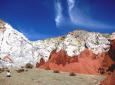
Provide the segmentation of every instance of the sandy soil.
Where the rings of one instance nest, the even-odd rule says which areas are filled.
[[[14,69],[11,69],[11,73],[12,77],[8,78],[7,76],[6,78],[6,72],[4,72],[0,73],[0,85],[99,85],[99,82],[103,80],[104,78],[104,76],[89,75],[77,74],[75,75],[77,76],[69,76],[69,73],[59,72],[61,73],[53,73],[53,71],[49,70],[51,71],[47,70],[39,69],[33,68],[35,69],[29,69],[26,73],[26,71],[21,73],[17,73]]]

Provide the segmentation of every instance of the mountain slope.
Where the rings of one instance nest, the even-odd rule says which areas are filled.
[[[37,67],[43,68],[47,68],[48,67],[55,70],[56,69],[64,71],[68,71],[70,72],[72,71],[82,73],[98,74],[98,69],[102,67],[103,61],[106,61],[107,66],[104,67],[109,67],[113,63],[113,59],[112,61],[111,58],[108,53],[110,49],[111,43],[105,36],[105,34],[102,34],[93,32],[89,32],[81,30],[76,30],[67,34],[68,35],[58,37],[56,38],[52,38],[43,40],[39,40],[34,42],[33,41],[29,41],[23,34],[14,29],[8,24],[2,21],[0,21],[0,63],[0,67],[20,67],[26,65],[24,64],[30,63],[34,65],[37,63]]]
[[[8,24],[2,21],[0,21],[0,28],[1,26],[0,35],[0,56],[3,62],[7,64],[3,64],[1,65],[11,66],[15,67],[13,66],[20,66],[25,64],[29,62],[33,63],[34,65],[34,57],[32,53],[33,51],[33,47],[29,40],[21,33],[14,29]]]

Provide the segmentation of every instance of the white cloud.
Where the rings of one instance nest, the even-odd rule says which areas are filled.
[[[96,29],[99,28],[99,29],[102,28],[107,29],[110,28],[108,29],[112,28],[111,29],[115,28],[115,27],[105,23],[94,20],[88,15],[83,13],[82,12],[78,7],[78,5],[80,1],[78,0],[67,0],[68,6],[68,12],[70,20],[73,24],[83,26],[92,28],[91,27],[94,29],[95,27]]]
[[[75,0],[67,0],[69,11],[70,11],[74,8],[75,4]]]
[[[78,6],[80,2],[80,0],[67,0],[68,10],[69,17],[63,15],[63,8],[61,0],[56,0],[55,5],[55,13],[56,11],[55,20],[56,26],[60,28],[60,27],[67,26],[72,25],[70,26],[75,25],[73,26],[77,25],[76,26],[88,27],[86,28],[100,29],[104,28],[105,29],[111,29],[115,28],[115,26],[112,26],[108,24],[101,22],[100,22],[96,20],[92,19],[93,18],[89,16],[91,15],[83,13],[83,10],[79,9],[79,6]]]
[[[77,8],[76,9],[70,12],[69,14],[71,22],[76,25],[79,25],[91,28],[96,29],[94,28],[99,29],[112,29],[115,27],[113,26],[112,26],[103,22],[98,21],[93,19],[89,16],[84,14]]]
[[[55,18],[56,26],[60,26],[62,22],[64,17],[63,16],[61,3],[59,0],[55,3],[55,8],[56,14]]]

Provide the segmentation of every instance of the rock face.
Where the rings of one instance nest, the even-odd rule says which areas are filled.
[[[33,46],[29,40],[21,33],[14,29],[8,24],[4,22],[1,19],[0,22],[0,67],[14,67],[21,66],[29,62],[30,63],[34,64],[35,62],[36,57],[33,54],[34,50],[33,52]]]
[[[111,40],[110,51],[109,49],[109,54],[114,61],[115,61],[115,39],[113,40]]]
[[[101,82],[101,84],[99,85],[115,85],[115,40],[110,41],[113,42],[111,44],[111,48],[109,52],[109,54],[111,58],[114,62],[108,69],[109,73],[109,74],[105,80]]]
[[[48,60],[43,64],[38,66],[38,67],[43,68],[49,68],[53,70],[57,70],[61,71],[70,72],[82,73],[89,74],[102,74],[107,73],[108,69],[114,64],[114,44],[115,46],[114,40],[111,40],[110,42],[104,37],[101,34],[91,33],[84,31],[75,31],[71,33],[70,33],[65,37],[64,41],[62,41],[56,49],[52,51]],[[37,63],[40,64],[41,62]]]
[[[111,73],[113,74],[108,75],[106,79],[103,81],[102,81],[100,85],[115,85],[115,72]]]
[[[114,38],[109,39],[112,41],[110,41],[102,34],[93,32],[89,32],[81,30],[78,30],[71,32],[64,36],[42,40],[34,41],[34,42],[29,40],[21,33],[16,30],[8,24],[2,21],[0,21],[0,67],[19,67],[23,66],[28,63],[30,63],[37,67],[44,68],[48,68],[50,69],[64,71],[69,72],[73,72],[91,74],[95,74],[104,73],[104,71],[108,69],[113,64],[115,59],[114,57],[115,53],[114,55],[115,49],[114,51],[115,45],[114,46],[115,41],[111,39],[113,39]]]
[[[103,53],[98,55],[94,54],[91,50],[87,49],[84,50],[84,51],[79,54],[81,55],[71,57],[67,55],[67,53],[63,50],[58,51],[60,52],[52,51],[52,52],[48,61],[48,62],[45,63],[38,67],[42,68],[46,68],[48,67],[53,70],[57,70],[61,71],[70,72],[82,73],[87,74],[101,74],[105,73],[108,68],[111,67],[111,66],[114,62],[110,57],[108,54],[109,53]]]

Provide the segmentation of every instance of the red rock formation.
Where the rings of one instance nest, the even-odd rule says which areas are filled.
[[[69,57],[65,51],[63,50],[61,50],[58,52],[57,53],[55,49],[54,51],[52,51],[48,62],[50,63],[54,63],[58,65],[62,64],[63,66],[67,64],[67,63],[71,63],[78,62],[78,57],[77,56]]]
[[[99,85],[115,85],[115,40],[112,40],[111,43],[111,47],[109,53],[109,54],[111,58],[114,62],[107,70],[109,73],[109,74],[105,80],[101,82],[101,84]],[[112,72],[112,73],[111,74],[111,72]]]
[[[106,79],[103,81],[102,81],[100,85],[115,85],[115,72],[111,73],[113,74],[108,75]]]
[[[62,50],[61,50],[58,52],[55,51],[57,50],[52,51],[50,56],[48,62],[47,62],[43,64],[42,65],[40,61],[39,66],[36,66],[42,68],[46,68],[48,67],[53,70],[56,70],[68,72],[73,72],[87,74],[98,74],[102,73],[100,74],[106,73],[107,70],[108,72],[108,68],[111,67],[112,64],[114,64],[114,59],[113,61],[114,56],[113,55],[115,51],[113,51],[114,49],[112,46],[114,45],[112,45],[110,51],[112,52],[106,53],[102,53],[97,55],[92,52],[91,50],[87,49],[86,49],[82,52],[81,53],[81,54],[77,56],[73,56],[73,57],[67,55],[66,51]],[[114,44],[113,42],[111,43],[115,45],[115,43]]]
[[[65,65],[68,60],[68,57],[65,51],[63,50],[60,51],[56,53],[56,51],[51,52],[50,58],[49,61],[50,63],[54,63],[58,65],[63,64],[61,65]],[[53,56],[53,57],[52,58],[52,56]],[[61,56],[61,57],[60,58],[60,56]]]
[[[45,61],[42,57],[40,60],[40,63],[38,63],[37,62],[36,67],[38,67],[45,64]]]
[[[113,61],[114,60],[115,62],[115,40],[111,40],[111,45],[110,49],[109,54]]]

